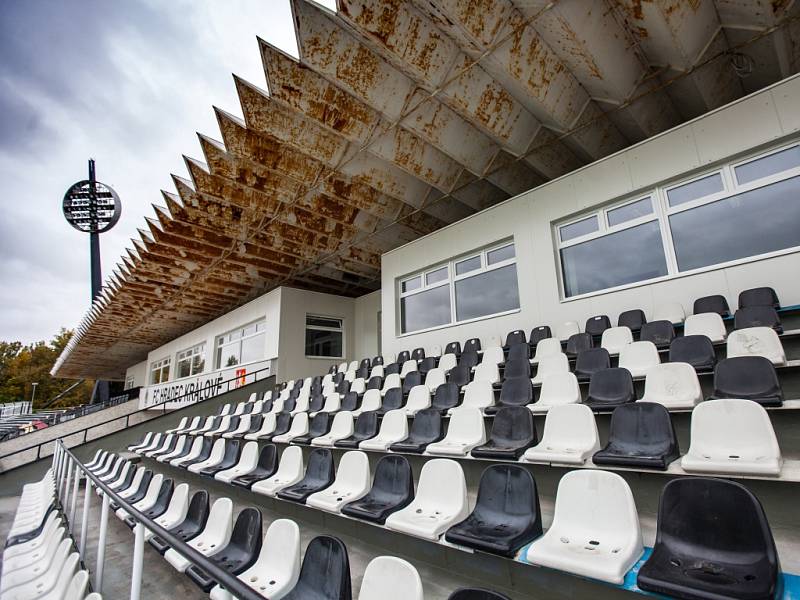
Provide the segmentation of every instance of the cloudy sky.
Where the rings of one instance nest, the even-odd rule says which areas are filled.
[[[170,173],[186,175],[182,154],[202,158],[195,131],[220,138],[211,107],[216,105],[241,117],[231,74],[235,73],[264,89],[266,85],[255,36],[260,36],[296,56],[297,52],[287,0],[1,0],[0,5],[0,189],[2,193],[0,220],[0,340],[32,341],[51,338],[61,326],[76,327],[89,305],[89,238],[66,224],[61,211],[62,196],[71,183],[87,177],[87,158],[97,160],[97,179],[114,187],[123,201],[122,217],[115,229],[101,236],[104,276],[108,274],[156,204],[162,204],[161,189],[172,190]]]

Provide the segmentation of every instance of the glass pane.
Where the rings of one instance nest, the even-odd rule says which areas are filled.
[[[448,267],[446,266],[441,268],[437,269],[426,274],[426,284],[429,285],[448,279]]]
[[[670,217],[670,222],[679,269],[684,271],[797,246],[800,242],[800,176],[786,180],[679,213]]]
[[[677,187],[669,190],[667,193],[669,205],[672,207],[722,191],[723,187],[722,179],[720,173],[716,173],[711,175]]]
[[[334,328],[341,328],[343,322],[339,319],[335,319],[320,317],[311,316],[307,316],[306,321],[307,326],[312,326]]]
[[[595,232],[599,230],[598,220],[596,214],[590,217],[571,224],[562,226],[559,228],[561,241],[563,242]]]
[[[766,177],[786,170],[800,166],[800,146],[795,146],[768,156],[751,161],[735,168],[736,177],[739,184],[744,184],[760,178]]]
[[[343,336],[342,332],[336,331],[324,331],[311,329],[307,329],[305,333],[305,352],[306,356],[339,358],[343,356]]]
[[[561,254],[565,292],[568,297],[667,275],[667,268],[658,221],[652,221],[631,228],[572,246],[561,250]]]
[[[401,283],[401,291],[404,292],[412,291],[421,288],[421,276],[417,276],[417,277],[410,279]]]
[[[404,333],[451,323],[450,296],[450,285],[444,285],[410,296],[401,299],[401,330]]]
[[[607,211],[608,222],[610,227],[648,215],[653,212],[651,199],[648,197],[626,205]]]
[[[246,363],[262,359],[264,357],[265,335],[262,333],[243,340],[241,344],[241,363]]]
[[[224,368],[234,366],[240,363],[239,357],[240,343],[223,346],[220,350],[218,364],[218,368]]]
[[[481,260],[480,255],[474,257],[458,262],[455,265],[456,275],[461,275],[481,268]]]
[[[243,328],[242,332],[242,336],[248,336],[253,334],[256,333],[256,328],[257,324],[253,323]]]
[[[177,363],[177,377],[180,378],[187,377],[192,374],[191,369],[191,361],[187,359],[188,360],[182,360]]]
[[[204,368],[204,354],[198,354],[193,357],[192,362],[192,374],[198,374],[203,372]]]
[[[515,249],[514,244],[509,244],[509,245],[487,252],[487,264],[490,265],[498,263],[515,257]]]
[[[519,308],[519,301],[516,264],[511,264],[500,268],[485,272],[456,282],[456,314],[459,321],[502,312]]]

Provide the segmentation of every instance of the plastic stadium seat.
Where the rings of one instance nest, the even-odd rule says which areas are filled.
[[[593,470],[576,470],[568,473],[560,480],[557,491],[552,525],[542,537],[532,543],[527,552],[527,560],[532,563],[615,584],[621,584],[628,571],[644,553],[638,515],[631,490],[623,478],[612,472]]]
[[[244,439],[247,440],[258,440],[272,435],[276,427],[276,423],[277,419],[275,414],[267,414],[263,416],[261,425],[257,431],[245,434]]]
[[[277,450],[275,444],[266,444],[261,448],[255,469],[246,474],[237,476],[230,481],[232,484],[249,489],[255,482],[271,477],[275,472],[277,468]]]
[[[438,387],[446,382],[445,371],[439,368],[435,368],[428,372],[425,378],[424,384],[428,389],[430,393],[434,393]]]
[[[587,406],[579,404],[552,405],[546,416],[542,438],[539,444],[527,450],[523,455],[522,460],[529,462],[567,464],[582,464],[596,452],[600,449],[599,435],[593,412]]]
[[[65,537],[65,528],[61,526],[51,531],[48,537],[29,552],[13,557],[4,557],[3,570],[3,579],[0,587],[4,590],[29,581],[43,574],[57,552]]]
[[[155,504],[162,488],[162,483],[167,483],[170,487],[172,484],[172,479],[164,479],[164,474],[158,473],[153,476],[144,490],[143,495],[141,492],[128,499],[128,503],[141,512],[145,512]],[[117,517],[123,520],[130,514],[122,508],[117,508],[116,513]]]
[[[564,341],[568,340],[570,336],[576,333],[580,333],[580,328],[577,322],[572,321],[568,321],[559,324],[556,328],[555,334],[556,338],[560,341]]]
[[[463,350],[463,352],[472,352],[477,353],[482,350],[480,338],[469,338],[465,343]]]
[[[271,433],[265,435],[260,433],[259,434],[257,439],[267,441],[271,440],[276,436],[284,434],[288,432],[292,422],[291,414],[284,412],[275,415],[275,421],[274,428]],[[266,418],[265,420],[265,427],[262,427],[262,432],[266,427]]]
[[[506,336],[504,346],[505,348],[509,348],[514,345],[519,344],[527,344],[527,338],[524,330],[516,330],[509,332]]]
[[[499,409],[493,420],[488,442],[475,448],[471,451],[472,457],[508,460],[517,460],[529,448],[538,442],[537,435],[531,411],[522,406],[510,406]]]
[[[529,361],[531,357],[530,352],[530,346],[527,344],[516,344],[508,348],[508,354],[506,358],[506,363],[513,360],[520,360]]]
[[[667,320],[676,325],[683,323],[685,318],[685,312],[682,305],[680,303],[672,302],[670,303],[666,303],[656,306],[652,318],[653,321],[663,320]]]
[[[783,402],[783,392],[773,365],[766,358],[758,356],[728,358],[719,362],[714,373],[714,388],[711,399],[727,398],[752,400],[764,406],[780,406]]]
[[[380,418],[382,416],[387,412],[404,408],[404,392],[398,388],[394,388],[389,390],[375,411]],[[375,406],[371,400],[369,403],[366,402],[362,404],[362,411],[371,410]]]
[[[190,546],[205,556],[209,556],[221,548],[227,545],[230,539],[232,530],[232,518],[233,504],[229,498],[219,498],[213,504],[204,528],[198,535],[187,542]],[[170,547],[164,555],[165,560],[171,564],[177,571],[183,573],[192,563]]]
[[[636,583],[641,589],[665,596],[714,600],[722,598],[780,598],[780,565],[773,537],[763,509],[757,498],[746,488],[738,483],[720,479],[694,477],[674,479],[666,484],[660,497],[656,538],[652,554],[639,570]]]
[[[598,411],[611,410],[617,406],[637,400],[636,399],[632,377],[629,371],[623,368],[610,368],[595,373],[590,381],[588,393],[585,404],[593,410]]]
[[[640,401],[647,402],[654,402],[662,405],[669,409],[690,409],[703,400],[703,394],[697,374],[693,367],[687,363],[676,362],[660,364],[651,368],[647,373],[645,381],[644,394]]]
[[[367,494],[360,499],[344,506],[341,510],[342,514],[376,523],[383,524],[388,516],[410,504],[414,497],[414,488],[412,470],[406,457],[395,455],[381,457],[376,466],[372,486]]]
[[[437,357],[428,357],[418,362],[418,371],[422,374],[423,378],[426,377],[429,372],[437,367],[438,361]]]
[[[403,410],[391,410],[383,416],[378,434],[374,437],[360,442],[358,447],[362,449],[369,450],[386,451],[389,447],[392,444],[406,438],[408,434],[408,425],[407,418]]]
[[[417,361],[414,359],[409,359],[403,363],[400,372],[400,377],[404,379],[411,373],[417,372]]]
[[[354,431],[354,420],[351,412],[347,411],[343,411],[336,414],[333,419],[330,431],[326,434],[322,436],[311,439],[311,446],[328,447],[333,447],[335,442],[341,440],[345,439],[353,435]]]
[[[459,364],[448,372],[447,382],[454,384],[459,388],[470,383],[472,374],[472,366]]]
[[[441,441],[428,445],[425,451],[425,455],[466,456],[474,448],[486,443],[486,435],[483,417],[480,410],[476,408],[463,407],[455,410],[452,414],[446,435]]]
[[[401,388],[403,397],[407,397],[413,387],[423,384],[423,375],[419,371],[415,371],[408,374],[403,381],[402,387]],[[387,392],[387,396],[388,394],[391,392]]]
[[[369,379],[376,377],[384,378],[385,374],[385,370],[383,365],[375,365],[370,369]]]
[[[342,454],[333,482],[327,487],[310,495],[306,499],[306,505],[337,514],[345,504],[359,499],[368,493],[371,481],[371,477],[368,456],[362,451],[350,451]]]
[[[194,439],[188,435],[180,435],[175,446],[171,452],[168,452],[157,457],[156,460],[163,463],[185,455],[189,452]]]
[[[487,346],[483,352],[480,365],[502,365],[505,361],[505,354],[502,348],[499,346]]]
[[[537,344],[534,356],[531,363],[537,363],[546,356],[563,353],[561,343],[557,338],[547,338],[542,340]]]
[[[469,407],[483,409],[494,404],[495,400],[493,387],[489,381],[482,380],[478,380],[472,382],[463,389],[464,394],[463,401],[460,405],[449,410],[448,413],[452,415],[455,411],[465,407]]]
[[[154,502],[143,500],[134,507],[151,520],[154,520],[164,514],[167,510],[171,501],[174,489],[174,485],[172,479],[163,479]],[[132,529],[137,522],[131,517],[127,515],[124,520],[128,527]]]
[[[721,295],[711,295],[695,299],[693,306],[693,314],[696,315],[704,313],[716,313],[722,317],[726,317],[730,316],[730,311],[728,303],[725,297]]]
[[[451,353],[445,353],[440,359],[438,364],[438,368],[442,370],[446,374],[452,369],[456,367],[458,363],[458,355]]]
[[[170,429],[165,430],[165,433],[177,433],[183,430],[188,428],[189,422],[189,417],[183,417],[177,426]]]
[[[152,482],[157,479],[160,486],[160,480],[164,477],[160,474],[154,476],[153,472],[149,469],[144,471],[142,476],[140,479],[137,487],[132,487],[124,493],[120,493],[119,496],[130,504],[134,504],[142,500],[147,494]],[[113,500],[111,503],[111,508],[116,511],[121,510]],[[125,513],[119,513],[122,515]]]
[[[768,306],[778,310],[780,307],[780,301],[774,289],[770,287],[759,287],[742,291],[738,297],[738,306],[740,309],[752,306]]]
[[[707,312],[692,315],[687,317],[684,326],[684,335],[704,335],[710,339],[713,343],[718,343],[724,341],[727,336],[727,331],[721,316],[713,312]]]
[[[531,373],[531,366],[529,360],[525,359],[521,359],[517,360],[510,360],[506,362],[504,373],[504,377],[506,380],[518,378],[530,379]]]
[[[622,348],[619,357],[619,367],[627,369],[631,374],[632,377],[644,377],[651,368],[660,364],[660,356],[657,348],[652,342],[646,341],[634,342]]]
[[[296,523],[287,519],[279,519],[272,522],[266,531],[258,558],[249,568],[238,575],[239,579],[257,592],[268,598],[279,599],[296,585],[300,570],[300,532]],[[210,600],[234,600],[233,596],[218,584],[210,592]]]
[[[262,537],[262,513],[257,509],[249,506],[240,512],[233,527],[229,542],[223,547],[219,547],[209,558],[211,562],[220,568],[232,574],[239,574],[251,566],[255,561],[261,549]],[[208,592],[216,585],[217,581],[197,565],[191,565],[186,569],[186,573],[203,591]]]
[[[542,535],[542,526],[537,489],[532,475],[523,467],[515,465],[494,465],[487,468],[481,475],[475,507],[466,519],[450,528],[444,536],[448,542],[503,556],[513,557],[519,549],[534,539]]]
[[[422,454],[427,446],[442,439],[444,435],[442,424],[442,419],[440,411],[436,409],[426,409],[417,413],[412,422],[408,436],[404,439],[391,445],[389,449],[395,452],[405,452],[409,453]]]
[[[752,327],[734,331],[729,336],[727,344],[727,358],[750,356],[760,356],[766,358],[775,365],[786,365],[786,355],[780,339],[775,331],[768,327]]]
[[[238,462],[228,469],[218,471],[214,476],[215,479],[228,483],[230,483],[234,478],[248,474],[256,468],[258,462],[259,454],[258,446],[257,442],[248,442],[243,446]]]
[[[611,361],[609,351],[604,348],[592,348],[581,352],[577,357],[574,372],[579,381],[589,381],[596,372],[611,368]]]
[[[350,411],[357,417],[364,413],[372,412],[380,410],[382,405],[382,399],[381,392],[376,389],[368,389],[363,396],[361,404],[356,410]]]
[[[291,442],[296,445],[310,445],[313,439],[327,435],[331,428],[333,419],[331,413],[321,412],[312,418],[307,433],[296,437]]]
[[[360,391],[356,391],[352,390],[343,396],[341,400],[340,411],[346,411],[352,413],[352,411],[357,410],[359,403],[359,397],[364,394],[366,390],[365,387],[359,387]],[[362,379],[360,383],[364,383]]]
[[[626,327],[613,327],[603,331],[601,342],[601,347],[607,349],[610,354],[618,354],[623,347],[633,342],[633,338],[631,330]]]
[[[88,571],[82,570],[74,574],[70,580],[62,599],[60,600],[87,600],[86,591],[88,586],[89,576]],[[69,572],[62,569],[62,573],[59,576],[62,577]]]
[[[380,355],[377,356],[376,356],[372,359],[372,363],[373,367],[376,365],[383,365],[384,363],[384,356]]]
[[[334,447],[341,448],[357,448],[360,443],[365,440],[374,437],[378,432],[378,414],[374,411],[362,413],[356,418],[353,433],[351,436],[334,442]]]
[[[447,600],[511,600],[508,596],[492,591],[481,588],[461,588],[451,593]]]
[[[588,319],[585,324],[584,331],[592,336],[600,337],[605,330],[611,328],[611,323],[609,317],[606,315],[598,315],[600,316],[595,316]]]
[[[366,390],[368,391],[374,389],[380,391],[383,386],[383,375],[374,375],[369,378],[367,382]]]
[[[648,341],[653,343],[659,348],[668,348],[673,340],[676,336],[673,324],[670,321],[662,320],[643,324],[640,330],[640,341]]]
[[[385,395],[390,389],[398,388],[402,388],[402,382],[401,378],[399,374],[388,374],[385,379],[381,391],[381,395]]]
[[[304,412],[292,416],[291,425],[287,432],[279,435],[275,435],[272,437],[272,441],[278,443],[289,443],[296,438],[307,434],[309,430],[309,415]]]
[[[303,464],[302,449],[297,446],[290,446],[285,449],[280,458],[279,464],[275,474],[270,477],[255,483],[251,486],[251,490],[257,493],[273,497],[281,490],[296,483],[302,479],[303,475]]]
[[[682,459],[681,466],[687,472],[725,473],[763,475],[780,475],[782,458],[773,427],[765,409],[753,401],[736,399],[708,400],[696,406],[692,413],[689,450]]]
[[[675,338],[670,345],[669,362],[684,362],[689,364],[696,370],[700,372],[704,372],[713,370],[716,364],[716,353],[713,345],[709,339],[705,336],[685,336]]]
[[[17,572],[3,577],[4,590],[0,594],[0,600],[60,600],[62,590],[55,590],[57,585],[66,586],[77,569],[79,558],[77,553],[70,553],[72,543],[70,539],[64,539],[59,544],[49,564],[45,566],[39,565],[32,566],[23,573]],[[64,578],[60,575],[64,572]]]
[[[127,447],[128,451],[135,452],[140,449],[148,446],[152,442],[153,438],[156,434],[153,432],[148,432],[141,441]],[[108,454],[106,451],[98,451],[93,460],[85,465],[91,470],[97,466],[99,466]],[[198,424],[199,426],[200,417],[196,417]]]
[[[529,338],[529,342],[530,346],[535,348],[538,344],[541,341],[552,337],[552,333],[549,326],[538,326],[531,330]]]
[[[422,359],[426,358],[425,348],[419,347],[413,350],[411,354],[411,359],[418,361],[422,360]]]
[[[312,400],[310,396],[304,395],[296,400],[294,408],[290,412],[291,416],[293,417],[300,413],[305,413],[309,411],[311,406]],[[313,400],[316,406],[315,410],[319,410],[321,408],[324,401],[322,395],[314,395]]]
[[[534,393],[532,384],[530,379],[524,377],[522,378],[516,378],[506,379],[502,385],[499,402],[495,405],[489,406],[484,409],[485,414],[494,414],[503,407],[510,406],[518,406],[522,407],[526,406],[534,401]]]
[[[314,417],[321,413],[334,413],[340,410],[342,396],[348,392],[346,391],[329,394],[325,399],[324,405],[317,411],[309,411],[309,416]]]
[[[173,491],[167,507],[160,515],[153,519],[154,522],[163,528],[169,530],[177,526],[186,519],[189,507],[189,487],[187,483],[180,483]],[[146,528],[145,533],[145,541],[149,541],[155,534]]]
[[[283,600],[351,600],[351,583],[349,563],[346,547],[341,541],[334,537],[328,536],[319,536],[311,540],[306,550],[297,583],[293,589],[283,596]]]
[[[576,376],[572,373],[567,373],[553,374],[545,379],[539,391],[539,397],[535,403],[529,404],[527,408],[535,414],[546,413],[553,406],[580,403],[582,399],[580,387]]]
[[[399,558],[388,556],[381,556],[374,559],[368,564],[363,576],[359,593],[358,600],[424,600],[422,582],[416,569],[408,562]]]
[[[434,459],[425,463],[422,468],[414,500],[404,508],[387,516],[385,524],[387,528],[431,540],[436,540],[453,525],[464,520],[469,515],[466,484],[462,468],[458,462],[447,459]]]
[[[678,458],[680,453],[677,438],[667,409],[659,404],[647,402],[638,402],[617,407],[612,414],[608,442],[603,449],[594,454],[593,462],[598,465],[615,465],[639,468],[651,468],[665,471],[670,463]]]
[[[540,385],[548,377],[554,374],[566,373],[570,372],[569,360],[566,354],[561,353],[549,356],[540,359],[536,374],[531,380],[534,385]]]
[[[592,335],[588,333],[578,333],[572,335],[567,341],[565,349],[566,355],[574,357],[584,350],[589,349],[594,347],[594,339]]]
[[[625,326],[629,328],[634,332],[639,332],[647,322],[645,314],[641,309],[633,309],[621,312],[617,320],[617,326]]]
[[[176,537],[185,542],[192,539],[196,536],[205,528],[209,515],[209,501],[208,492],[204,490],[199,490],[192,495],[185,518],[168,530]],[[164,540],[157,536],[151,536],[148,541],[159,553],[163,555],[169,547]]]
[[[451,409],[456,407],[460,402],[460,387],[457,383],[449,382],[438,387],[432,399],[431,407],[443,413],[447,412]]]
[[[457,357],[461,356],[462,351],[462,347],[459,341],[453,341],[446,344],[444,352],[446,356],[446,354],[453,354]]]

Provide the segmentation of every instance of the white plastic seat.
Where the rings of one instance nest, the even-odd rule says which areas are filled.
[[[688,316],[685,320],[684,327],[684,335],[704,335],[710,339],[713,343],[723,342],[727,336],[727,330],[721,315],[715,312],[709,313],[701,313]]]
[[[119,497],[123,499],[127,499],[133,495],[138,489],[146,471],[146,468],[142,466],[143,467],[138,467],[134,475],[131,485],[125,490],[119,493]]]
[[[396,388],[401,388],[402,383],[400,374],[395,373],[387,375],[384,381],[384,384],[381,390],[381,395],[385,396],[389,389]]]
[[[408,359],[403,363],[400,374],[400,378],[405,378],[409,373],[417,370],[418,368],[417,361],[414,359]]]
[[[535,354],[531,362],[534,364],[538,363],[546,357],[556,355],[562,353],[562,345],[558,338],[545,338],[547,339],[540,340],[536,346]]]
[[[330,373],[326,373],[323,377],[321,382],[323,386],[333,381],[333,375]]]
[[[782,463],[781,452],[770,420],[765,408],[752,400],[728,399],[708,400],[697,405],[692,412],[690,434],[690,448],[681,461],[682,468],[688,472],[727,473],[776,476],[780,474]]]
[[[165,430],[165,433],[174,433],[187,427],[189,423],[189,417],[183,417],[180,421],[178,425],[170,429]]]
[[[330,430],[327,434],[311,439],[311,446],[328,447],[333,447],[335,442],[350,437],[354,431],[354,421],[353,414],[349,411],[341,411],[334,416]]]
[[[143,455],[144,453],[159,447],[162,442],[163,442],[164,434],[160,433],[156,433],[151,440],[150,443],[145,446],[138,448],[134,451],[136,454]],[[102,468],[108,468],[109,463],[107,462]],[[97,475],[103,472],[99,470],[94,473]]]
[[[155,448],[142,453],[143,456],[147,457],[151,457],[152,455],[165,450],[168,448],[172,441],[176,436],[173,434],[166,434],[162,439],[162,443]]]
[[[424,600],[423,588],[420,576],[414,566],[402,559],[391,556],[381,556],[375,558],[368,564],[363,576],[359,593],[358,600]]]
[[[29,563],[28,568],[18,570],[8,573],[4,573],[0,583],[0,600],[5,600],[9,598],[17,598],[23,600],[38,597],[37,592],[48,593],[56,583],[60,570],[68,556],[72,546],[72,540],[68,537],[64,537],[53,546],[47,545],[43,555],[39,560]]]
[[[489,334],[488,338],[484,338],[482,345],[484,349],[495,347],[502,347],[503,343],[501,336],[494,334]]]
[[[223,406],[221,410],[218,414],[218,416],[224,416],[229,415],[232,411],[233,407],[233,403],[228,403]]]
[[[310,413],[312,417],[320,413],[335,413],[340,409],[341,405],[341,395],[338,393],[332,393],[326,397],[323,407],[318,411]]]
[[[381,408],[382,402],[381,394],[380,390],[374,389],[370,389],[365,392],[360,406],[355,410],[351,412],[354,417],[358,417],[361,413],[379,410]]]
[[[306,501],[306,505],[334,513],[338,513],[343,505],[359,499],[370,491],[371,479],[368,456],[364,452],[358,451],[350,451],[343,454],[339,463],[334,481],[330,486],[309,496]]]
[[[217,480],[229,483],[235,478],[249,473],[256,469],[258,462],[259,449],[257,442],[253,441],[244,444],[240,457],[236,464],[231,468],[216,473],[213,477]]]
[[[446,382],[445,372],[440,368],[433,368],[427,374],[424,383],[430,392],[431,394],[435,393],[438,387]]]
[[[276,415],[283,410],[284,403],[284,399],[279,397],[274,400],[272,407],[269,413],[270,414]]]
[[[256,432],[244,435],[244,440],[257,440],[261,438],[272,434],[276,427],[276,416],[273,412],[268,414],[264,415],[261,428]]]
[[[566,341],[573,335],[581,332],[579,324],[573,320],[561,323],[555,327],[555,337],[557,341]]]
[[[299,577],[301,565],[300,533],[298,525],[293,521],[286,519],[279,519],[272,522],[266,532],[257,561],[248,569],[237,576],[239,579],[263,596],[272,600],[279,600],[295,586]],[[210,592],[210,600],[234,600],[234,596],[217,584]]]
[[[751,327],[734,331],[729,335],[727,343],[727,358],[747,356],[761,356],[768,359],[775,365],[785,365],[787,361],[784,349],[780,339],[775,330],[769,327]]]
[[[614,584],[621,584],[626,574],[644,553],[640,526],[634,498],[628,485],[622,477],[615,473],[591,469],[571,471],[562,477],[558,485],[552,525],[543,536],[533,542],[527,551],[526,558],[531,563]]]
[[[408,436],[408,425],[405,411],[401,409],[388,411],[381,421],[379,432],[376,436],[370,439],[364,440],[359,443],[359,448],[369,450],[386,451],[391,444],[398,442],[404,439]]]
[[[86,592],[88,586],[89,578],[88,571],[82,570],[74,574],[69,581],[64,595],[61,600],[85,600]],[[62,572],[61,576],[65,576],[69,572]]]
[[[62,600],[70,581],[77,569],[79,561],[79,556],[77,552],[69,553],[71,540],[63,540],[49,568],[41,575],[21,585],[13,587],[0,594],[0,600]]]
[[[463,471],[459,463],[451,459],[432,459],[423,465],[419,478],[415,498],[409,505],[399,511],[392,513],[386,520],[385,524],[387,528],[431,540],[436,540],[453,525],[465,519],[469,513],[466,484]]]
[[[255,415],[260,414],[262,413],[264,402],[263,400],[256,400],[253,405],[253,409],[251,414]]]
[[[366,383],[365,379],[361,378],[355,378],[351,384],[350,388],[350,392],[356,393],[359,396],[363,395],[366,390]]]
[[[241,402],[239,403],[238,403],[233,413],[233,416],[240,416],[245,413],[246,410],[248,406],[248,402]]]
[[[494,390],[490,382],[483,380],[478,380],[470,383],[463,387],[464,395],[463,401],[459,406],[449,409],[448,413],[452,415],[455,410],[462,408],[477,408],[482,410],[489,406],[492,406],[495,402]]]
[[[485,381],[491,384],[494,384],[500,382],[500,377],[498,365],[493,363],[482,363],[475,367],[473,377],[473,381]]]
[[[650,369],[660,364],[660,356],[657,348],[654,343],[647,341],[637,341],[622,347],[619,356],[619,368],[625,368],[630,372],[632,377],[645,377]]]
[[[290,443],[295,438],[308,434],[309,430],[309,413],[299,413],[292,418],[291,424],[289,429],[286,433],[272,437],[272,441],[279,443]]]
[[[410,390],[406,404],[399,410],[403,410],[407,416],[413,416],[419,411],[430,407],[431,403],[431,393],[426,385],[417,385]]]
[[[225,431],[229,428],[232,416],[223,416],[217,427],[214,427],[208,431],[207,431],[202,434],[206,437],[213,437],[219,435]]]
[[[683,323],[685,318],[685,312],[681,303],[671,302],[669,303],[664,303],[656,306],[651,321],[655,321],[664,320],[669,321],[675,325]]]
[[[34,566],[40,565],[45,567],[49,564],[56,552],[61,542],[66,537],[66,530],[64,526],[60,526],[50,532],[46,539],[43,539],[41,543],[29,552],[11,557],[4,557],[3,566],[3,580],[7,579],[11,575],[21,569],[29,569]],[[19,573],[9,580],[11,584],[3,584],[0,589],[6,589],[12,585],[17,585],[21,582],[28,581],[25,573]],[[41,574],[41,569],[36,571]]]
[[[232,530],[232,522],[233,504],[231,500],[223,497],[218,499],[213,503],[204,529],[194,538],[186,543],[205,556],[209,556],[226,546],[229,542]],[[192,563],[170,547],[164,555],[165,560],[182,574]]]
[[[433,357],[440,357],[442,353],[442,349],[441,345],[435,344],[430,347],[426,356]]]
[[[503,348],[499,345],[493,345],[484,349],[480,364],[490,364],[499,365],[504,364],[505,358]]]
[[[383,365],[376,365],[371,368],[369,376],[370,378],[378,376],[382,378],[385,376],[384,367]]]
[[[223,461],[226,441],[223,439],[217,439],[213,445],[208,459],[204,461],[189,465],[188,470],[194,473],[198,473],[206,468],[215,466]]]
[[[206,418],[205,423],[198,429],[191,432],[192,435],[199,436],[203,436],[206,432],[210,431],[214,428],[215,416],[210,416]]]
[[[521,460],[529,462],[565,464],[582,464],[596,452],[600,449],[599,435],[593,412],[589,407],[583,404],[565,404],[552,406],[547,413],[542,437],[539,444],[527,450]]]
[[[690,364],[681,362],[659,364],[653,367],[647,372],[643,396],[640,401],[660,403],[669,409],[682,409],[691,408],[703,400],[703,395],[700,383],[695,369]]]
[[[47,518],[40,534],[36,537],[26,542],[16,544],[5,549],[3,553],[3,558],[4,566],[11,560],[21,555],[38,550],[51,539],[62,525],[57,511],[52,511]]]
[[[337,369],[337,373],[340,372],[345,372],[347,369],[348,365],[349,364],[345,361],[338,364]]]
[[[173,528],[184,520],[188,512],[189,504],[189,485],[186,483],[182,483],[175,487],[166,511],[160,516],[153,520],[155,523],[168,530]],[[145,528],[145,542],[153,537],[154,533]]]
[[[458,361],[456,355],[452,353],[447,353],[442,355],[438,363],[438,368],[445,372],[445,373],[457,366]]]
[[[255,483],[251,486],[251,490],[257,493],[273,497],[282,489],[296,483],[301,480],[304,474],[302,451],[299,446],[288,446],[281,455],[276,473],[271,477]]]
[[[612,327],[604,331],[601,338],[601,347],[606,349],[611,354],[619,354],[623,347],[633,342],[633,337],[631,329],[625,325],[618,327]]]
[[[103,450],[97,450],[93,459],[85,464],[86,468],[90,470],[101,461],[103,457],[108,453]],[[153,434],[152,432],[148,432],[145,436],[143,443],[145,443],[151,438]],[[134,447],[138,445],[132,445],[128,447],[129,452],[132,447]]]
[[[180,457],[169,460],[169,464],[172,466],[180,467],[198,458],[201,453],[203,445],[203,437],[196,437],[192,443],[189,453],[184,457]]]
[[[170,452],[157,457],[156,461],[164,463],[168,462],[182,453],[193,442],[193,438],[186,434],[184,434],[179,436],[174,449]]]
[[[146,511],[153,507],[157,499],[164,477],[162,473],[156,473],[151,479],[144,497],[140,500],[132,505],[135,508],[141,512]],[[115,514],[120,520],[124,520],[126,517],[130,516],[128,512],[122,508],[119,508]]]
[[[347,369],[349,371],[356,371],[359,367],[359,360],[353,360],[348,364]]]
[[[129,461],[126,461],[117,475],[113,480],[108,483],[108,486],[113,489],[115,489],[121,485],[124,482],[129,470],[136,467]]]
[[[569,360],[566,354],[559,352],[558,354],[554,354],[543,357],[538,362],[538,367],[535,375],[531,380],[534,385],[542,384],[545,379],[554,374],[568,373],[570,370]]]
[[[273,399],[273,390],[269,390],[264,393],[262,398],[265,402]]]
[[[446,435],[441,441],[428,445],[425,451],[425,455],[466,456],[473,448],[486,443],[486,432],[482,413],[478,408],[470,407],[458,407],[452,413]]]
[[[222,434],[221,438],[227,439],[231,439],[238,436],[242,435],[249,430],[252,418],[251,414],[243,414],[240,418],[239,424],[234,430],[227,433]]]

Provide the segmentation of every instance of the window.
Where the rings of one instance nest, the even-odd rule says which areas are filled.
[[[473,255],[452,260],[447,264],[438,266],[400,282],[400,333],[409,333],[520,309],[514,243],[505,243],[480,251]],[[426,285],[415,288],[405,285],[410,281],[424,281]]]
[[[593,216],[591,217],[582,219],[576,222],[566,225],[560,227],[560,237],[562,242],[566,242],[573,239],[592,233],[598,230],[599,228],[597,216]]]
[[[668,190],[667,195],[668,203],[670,207],[674,207],[701,198],[721,192],[724,190],[721,173],[715,173],[690,182],[680,185]]]
[[[199,374],[203,372],[205,364],[205,342],[178,353],[176,357],[176,374],[177,378],[183,378]]]
[[[135,377],[133,376],[129,376],[126,378],[124,390],[129,390],[135,387]]]
[[[216,341],[216,355],[215,364],[217,369],[226,368],[263,359],[266,339],[266,325],[265,320],[260,320],[219,336]]]
[[[151,372],[150,381],[151,385],[165,382],[169,380],[171,358],[165,358],[154,362],[151,366]]]
[[[326,317],[306,315],[305,342],[305,356],[310,357],[344,358],[343,330],[343,319]]]

